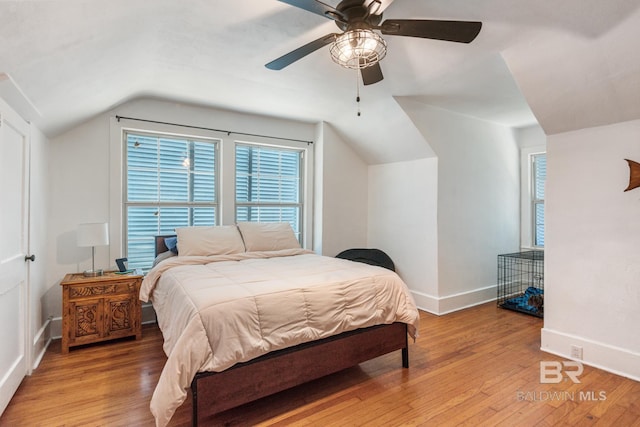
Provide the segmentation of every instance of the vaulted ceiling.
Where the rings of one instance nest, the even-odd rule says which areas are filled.
[[[360,88],[362,116],[356,116],[356,73],[333,64],[326,47],[278,72],[264,68],[264,64],[312,40],[338,30],[334,22],[275,0],[35,0],[31,1],[0,1],[0,74],[0,97],[10,81],[31,103],[32,119],[48,136],[54,136],[95,115],[136,97],[153,97],[311,122],[327,121],[351,143],[369,145],[371,163],[391,154],[383,149],[393,139],[418,137],[394,97],[416,97],[420,102],[509,126],[522,126],[539,122],[547,134],[640,117],[640,54],[636,50],[640,35],[640,0],[482,0],[386,0],[385,18],[478,20],[484,23],[480,36],[470,45],[405,37],[385,36],[389,52],[381,64],[386,79],[377,84]],[[337,0],[324,1],[335,7]]]

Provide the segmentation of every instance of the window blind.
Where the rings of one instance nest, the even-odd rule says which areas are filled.
[[[544,203],[545,195],[545,185],[547,168],[546,159],[546,154],[537,154],[533,156],[533,205],[534,213],[533,218],[534,224],[534,246],[544,246],[545,228]]]
[[[126,182],[125,207],[127,257],[130,268],[141,268],[145,270],[151,267],[154,259],[154,235],[173,234],[176,227],[196,225],[216,225],[218,204],[217,197],[217,157],[219,140],[199,140],[169,136],[127,132],[125,136],[126,142]]]
[[[301,232],[301,217],[303,205],[301,201],[302,169],[302,151],[282,148],[237,143],[236,148],[236,221],[267,222],[289,222],[300,241]]]

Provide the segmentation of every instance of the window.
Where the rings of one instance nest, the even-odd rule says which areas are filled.
[[[303,151],[294,149],[242,143],[237,143],[235,153],[236,188],[235,192],[236,214],[236,221],[273,222],[290,222],[298,240],[301,240],[301,219],[303,206],[301,200]]]
[[[532,161],[532,219],[533,241],[535,247],[544,247],[545,227],[544,207],[546,172],[546,153],[531,155]]]
[[[150,269],[154,259],[154,235],[173,234],[176,227],[196,225],[216,225],[218,213],[217,182],[217,158],[219,140],[196,139],[169,135],[150,134],[138,132],[125,132],[126,148],[126,181],[124,198],[125,242],[129,267],[134,268]]]
[[[163,123],[149,123],[146,130],[128,128],[114,116],[111,121],[111,157],[110,215],[115,232],[110,247],[110,258],[128,257],[130,268],[150,269],[154,259],[154,236],[174,233],[176,227],[231,224],[241,221],[290,222],[302,247],[311,248],[313,243],[311,234],[313,189],[313,146],[306,141],[253,135],[250,141],[238,141],[226,132],[202,128],[191,129],[188,136],[181,133],[183,126]]]

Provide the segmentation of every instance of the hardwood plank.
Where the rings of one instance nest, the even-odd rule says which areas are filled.
[[[561,359],[539,350],[542,319],[497,308],[493,303],[480,306],[440,317],[421,312],[420,336],[415,344],[410,341],[410,366],[409,370],[401,368],[399,351],[386,355],[340,372],[224,412],[207,420],[207,425],[312,426],[341,425],[447,425],[524,426],[567,425],[640,426],[640,383],[586,366],[580,383],[539,384],[539,361]],[[162,336],[155,325],[144,325],[142,340],[128,339],[73,349],[66,355],[62,355],[59,340],[50,346],[39,368],[25,380],[0,419],[0,426],[154,426],[148,405],[166,358],[162,350]],[[170,421],[173,427],[190,425],[190,398]],[[601,392],[606,393],[607,400],[581,400],[580,392],[584,393],[583,399]],[[558,399],[562,392],[573,399]]]

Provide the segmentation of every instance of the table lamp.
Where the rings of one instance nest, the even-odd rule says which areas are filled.
[[[89,277],[103,276],[103,269],[95,270],[95,246],[104,246],[109,244],[109,240],[108,223],[87,223],[78,225],[77,236],[77,243],[79,247],[92,247],[92,269],[90,270],[84,271],[84,276]]]

